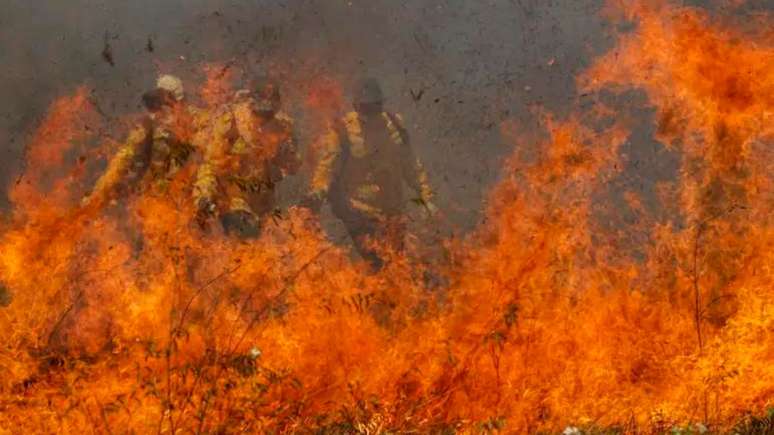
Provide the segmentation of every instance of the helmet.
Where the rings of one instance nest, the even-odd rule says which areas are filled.
[[[255,108],[257,112],[269,114],[275,113],[279,110],[281,103],[281,96],[279,86],[274,82],[266,80],[258,83],[255,88]]]
[[[354,105],[371,104],[378,104],[383,102],[384,98],[380,83],[374,78],[365,78],[360,81],[355,89],[354,96]]]
[[[166,74],[159,76],[157,80],[156,85],[158,89],[162,89],[170,92],[174,96],[175,100],[179,101],[183,99],[184,94],[184,90],[182,80],[175,76]]]
[[[176,99],[173,93],[164,89],[158,88],[142,94],[142,101],[147,110],[151,112],[156,112],[161,111],[162,107],[171,105]]]

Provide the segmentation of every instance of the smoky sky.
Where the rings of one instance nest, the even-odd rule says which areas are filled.
[[[380,79],[386,91],[388,109],[403,113],[419,156],[425,161],[441,207],[456,226],[469,227],[478,220],[489,187],[497,180],[504,159],[515,146],[502,136],[499,127],[503,120],[516,120],[527,126],[535,119],[535,106],[561,116],[573,108],[576,75],[615,43],[615,29],[600,16],[601,0],[444,0],[283,0],[279,1],[215,0],[137,0],[129,1],[67,0],[3,0],[0,9],[0,181],[6,187],[21,170],[24,143],[52,100],[84,84],[92,90],[91,99],[110,120],[139,110],[139,95],[152,86],[159,71],[181,75],[190,90],[202,81],[201,62],[232,62],[253,75],[276,70],[289,77],[283,90],[289,110],[303,128],[304,84],[324,75],[342,82],[345,92],[352,77],[367,75]],[[646,128],[630,146],[652,162],[658,158]],[[289,193],[290,200],[304,189],[299,181]],[[765,8],[766,2],[751,2],[747,9]]]

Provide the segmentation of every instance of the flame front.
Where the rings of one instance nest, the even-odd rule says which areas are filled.
[[[266,226],[259,239],[246,243],[197,229],[189,190],[195,170],[183,169],[163,195],[140,192],[105,208],[80,207],[87,170],[80,158],[100,136],[101,124],[83,89],[56,101],[30,143],[25,174],[10,189],[14,210],[0,237],[0,279],[9,303],[0,309],[0,429],[10,433],[94,432],[107,433],[299,432],[348,433],[504,431],[510,433],[557,432],[566,427],[614,428],[627,433],[657,432],[698,422],[723,432],[747,416],[774,406],[774,241],[771,148],[774,137],[774,37],[716,22],[696,9],[626,2],[626,7],[611,5],[606,12],[637,24],[577,79],[580,92],[596,101],[591,109],[578,98],[577,109],[566,120],[543,114],[545,132],[514,133],[519,146],[504,167],[502,180],[489,195],[486,224],[464,240],[444,243],[450,261],[430,269],[409,252],[385,252],[387,267],[374,275],[327,239],[312,213],[296,206]],[[603,95],[639,91],[656,113],[655,140],[682,157],[678,178],[660,187],[666,218],[657,218],[633,192],[624,192],[626,206],[642,218],[628,228],[612,228],[599,218],[626,163],[619,148],[630,138],[633,120],[620,117]],[[325,82],[309,96],[306,106],[324,119],[342,105],[337,86]],[[201,97],[211,108],[223,103],[229,68],[210,66]],[[636,234],[638,257],[621,242],[620,232]],[[427,274],[446,277],[444,289],[428,284]],[[101,154],[116,148],[109,143],[97,147]]]

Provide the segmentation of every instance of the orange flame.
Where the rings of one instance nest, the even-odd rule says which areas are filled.
[[[633,228],[648,233],[644,259],[631,259],[618,250],[597,214],[623,166],[619,148],[628,139],[630,122],[602,103],[562,120],[544,115],[545,133],[508,131],[523,143],[503,168],[503,179],[488,196],[487,224],[464,241],[447,242],[448,264],[424,269],[410,254],[388,251],[386,269],[373,275],[328,240],[309,211],[295,207],[267,224],[258,240],[246,243],[196,229],[189,190],[192,168],[180,172],[166,197],[146,193],[127,199],[125,210],[105,209],[77,219],[48,218],[46,229],[30,218],[50,207],[40,180],[42,170],[62,167],[67,149],[85,137],[72,123],[90,110],[83,92],[55,103],[29,149],[29,182],[11,190],[13,201],[25,214],[0,237],[0,280],[12,300],[0,313],[0,429],[29,432],[124,431],[147,432],[289,432],[311,430],[345,433],[500,431],[509,433],[560,432],[564,427],[615,428],[627,433],[657,432],[698,423],[723,431],[748,414],[774,405],[774,310],[771,160],[774,53],[770,35],[744,33],[715,23],[697,10],[643,2],[625,7],[621,14],[638,25],[579,79],[583,92],[643,90],[658,113],[657,140],[682,152],[677,213],[664,222],[648,221]],[[201,91],[210,109],[224,104],[227,86],[216,73]],[[310,111],[340,100],[336,92],[318,92],[309,97]],[[625,193],[630,209],[645,212],[639,197]],[[449,280],[442,290],[428,284],[428,276]],[[54,196],[57,207],[69,203]]]

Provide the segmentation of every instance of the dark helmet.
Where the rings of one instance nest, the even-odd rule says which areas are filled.
[[[149,112],[158,112],[165,106],[171,106],[176,100],[176,99],[173,93],[164,89],[158,88],[142,94],[142,100],[143,104]]]
[[[356,106],[361,105],[366,105],[381,104],[384,99],[383,93],[379,82],[374,78],[365,78],[360,81],[355,89],[353,101]]]
[[[279,87],[275,82],[267,80],[262,80],[256,84],[254,94],[256,111],[260,113],[273,114],[279,110],[281,105],[281,96]]]

